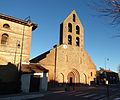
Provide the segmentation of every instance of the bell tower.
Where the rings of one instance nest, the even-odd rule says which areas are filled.
[[[73,47],[84,48],[84,30],[82,25],[78,17],[76,12],[75,11],[74,9],[68,16],[60,25],[60,44],[72,45],[71,46]]]

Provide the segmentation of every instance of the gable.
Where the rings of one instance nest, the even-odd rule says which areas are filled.
[[[64,23],[69,22],[73,23],[71,22],[74,22],[74,15],[75,17],[75,22],[77,22],[77,25],[78,23],[83,30],[83,27],[81,22],[75,10],[73,10],[66,18],[63,22]]]

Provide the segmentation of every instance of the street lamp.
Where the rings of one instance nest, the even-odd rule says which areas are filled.
[[[22,61],[22,57],[23,49],[24,41],[25,29],[25,25],[23,25],[23,29],[22,40],[21,47],[20,60],[20,64],[19,71],[21,77],[21,73]],[[27,24],[31,24],[31,20],[29,15],[28,18],[27,16],[24,20]]]
[[[14,60],[14,64],[16,64],[16,59],[17,49],[20,48],[20,42],[21,41],[17,40],[15,48],[15,55]]]
[[[109,78],[107,78],[106,65],[107,65],[107,61],[109,61],[109,58],[106,59],[105,57],[105,78],[106,78],[105,82],[107,89],[107,96],[109,99],[109,83],[107,79]]]
[[[107,68],[107,61],[110,61],[108,60],[110,59],[105,57],[105,71]]]
[[[21,46],[20,58],[20,65],[18,70],[19,72],[19,88],[21,92],[21,74],[22,60],[22,56],[23,50],[24,40],[25,28],[25,24],[26,24],[30,25],[31,23],[30,16],[26,17],[23,21],[23,29],[22,38],[21,45],[19,43],[19,48]]]

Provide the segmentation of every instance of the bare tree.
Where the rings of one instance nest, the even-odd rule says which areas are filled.
[[[100,9],[100,12],[102,12],[104,16],[107,16],[111,18],[113,20],[111,20],[113,25],[114,23],[115,25],[118,24],[116,25],[120,24],[120,0],[105,0],[106,6],[105,8]]]
[[[93,5],[91,6],[95,8],[93,9],[96,9],[98,13],[99,11],[101,15],[104,16],[111,18],[112,24],[119,24],[120,26],[120,0],[95,0],[97,1],[93,0],[92,3]]]
[[[107,18],[110,23],[110,25],[112,25],[116,27],[120,27],[120,0],[92,0],[91,3],[88,4],[89,7],[93,9],[97,12],[99,16]],[[114,35],[114,37],[120,37],[120,36],[119,32],[118,34]]]

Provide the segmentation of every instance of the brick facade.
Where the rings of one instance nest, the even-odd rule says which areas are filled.
[[[22,58],[22,62],[29,62],[30,54],[30,50],[31,40],[32,30],[33,30],[37,27],[36,24],[31,23],[27,23],[27,21],[19,19],[9,16],[2,14],[0,14],[0,65],[3,65],[8,63],[9,62],[13,63],[14,64],[18,64],[20,61],[20,57],[22,45],[23,33],[24,35],[23,45]],[[3,34],[7,34],[7,41],[6,43],[2,43],[2,40]]]
[[[54,46],[54,48],[49,51],[30,60],[30,62],[34,63],[38,63],[45,67],[45,68],[49,70],[49,81],[53,81],[52,80],[56,81],[60,83],[77,83],[90,84],[95,79],[96,75],[96,68],[90,57],[86,51],[84,49],[84,30],[82,25],[75,11],[71,11],[73,12],[60,24],[60,41],[59,45]],[[70,23],[72,25],[67,25]],[[70,34],[70,39],[69,37]],[[70,28],[72,29],[69,29]]]

